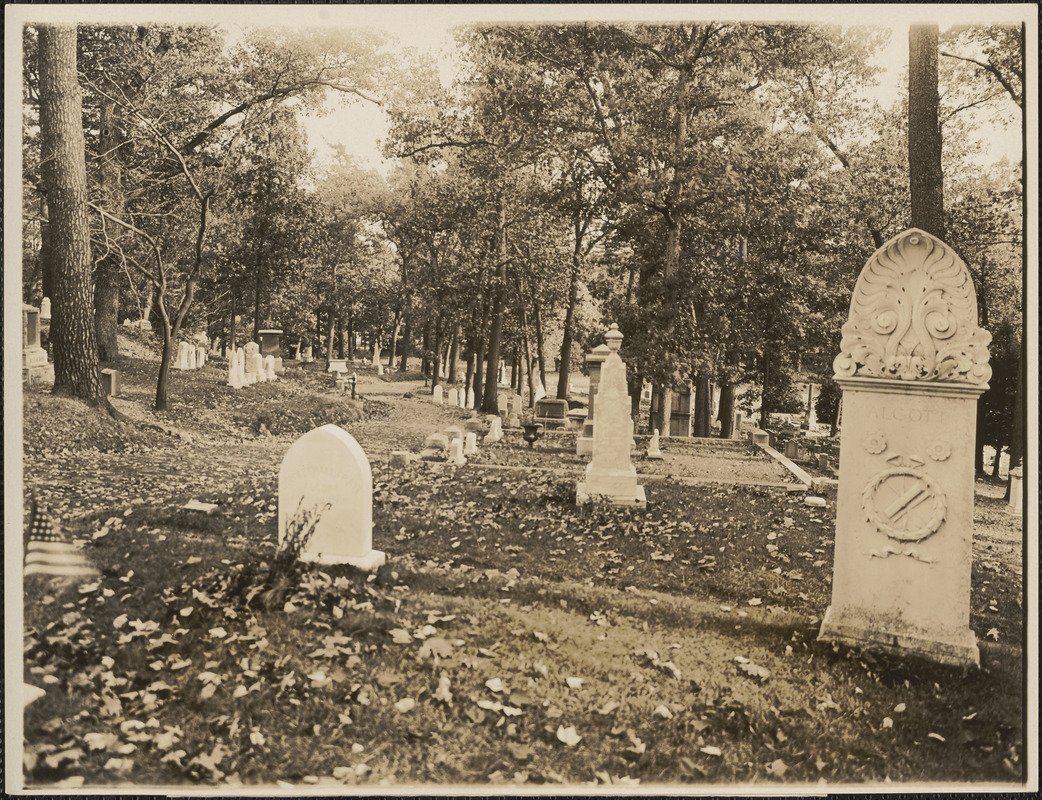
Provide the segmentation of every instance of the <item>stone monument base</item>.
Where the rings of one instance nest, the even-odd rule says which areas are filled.
[[[900,656],[915,654],[938,663],[955,666],[979,668],[980,664],[976,635],[968,628],[961,632],[929,638],[923,631],[900,631],[890,622],[883,631],[869,627],[864,620],[853,618],[858,615],[845,615],[834,611],[833,606],[828,606],[818,636],[819,641],[835,642],[849,646],[881,650]]]
[[[636,485],[633,492],[628,494],[607,494],[590,491],[591,487],[588,482],[577,482],[576,487],[576,504],[580,506],[588,504],[605,504],[642,509],[646,509],[647,505],[645,489],[643,485]]]
[[[373,550],[364,556],[356,557],[322,553],[306,553],[301,555],[300,560],[307,563],[312,563],[324,566],[341,565],[349,565],[364,571],[372,572],[386,563],[386,556],[383,551]]]

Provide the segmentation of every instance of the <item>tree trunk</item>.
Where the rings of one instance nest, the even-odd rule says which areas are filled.
[[[162,412],[168,410],[168,382],[172,356],[172,339],[170,321],[165,305],[165,300],[161,292],[156,306],[162,319],[162,342],[161,359],[158,374],[155,401],[155,410]]]
[[[496,257],[498,258],[495,284],[493,288],[493,306],[491,312],[491,327],[489,335],[486,376],[482,402],[482,410],[489,414],[498,413],[498,397],[497,374],[500,352],[507,284],[506,207],[503,195],[501,191],[497,199],[497,225],[496,230],[497,238]]]
[[[734,385],[728,381],[720,383],[720,401],[718,418],[721,426],[720,437],[724,439],[730,439],[733,433],[734,407]]]
[[[435,321],[434,344],[433,348],[434,358],[432,369],[431,387],[432,391],[438,385],[442,378],[442,323],[440,317]]]
[[[909,31],[909,95],[908,144],[911,211],[911,226],[919,228],[943,240],[945,236],[943,213],[943,178],[941,162],[941,134],[938,117],[939,104],[937,55],[938,45],[938,25],[911,25]]]
[[[409,322],[409,317],[407,313],[403,313],[403,324],[400,353],[400,361],[399,372],[406,372],[408,368],[408,363],[411,341],[411,330]]]
[[[535,297],[533,310],[534,316],[535,338],[536,352],[538,369],[540,381],[545,392],[547,389],[546,368],[544,350],[544,341],[541,314],[541,309],[539,301]]]
[[[430,370],[430,332],[431,322],[428,320],[424,322],[422,337],[422,348],[421,371],[425,377],[429,376]]]
[[[347,353],[346,357],[353,360],[355,357],[355,345],[356,333],[354,327],[354,315],[352,310],[349,310],[347,316],[347,340],[346,345]]]
[[[390,338],[390,343],[388,365],[388,371],[395,369],[395,363],[397,355],[398,341],[398,337],[400,332],[402,317],[400,308],[395,311],[394,323],[392,329],[392,334]]]
[[[770,411],[768,402],[769,384],[771,377],[771,363],[768,352],[765,350],[761,362],[761,402],[759,427],[764,430],[768,429]]]
[[[117,251],[114,247],[99,259],[95,272],[95,324],[100,362],[111,362],[119,357],[117,338],[120,282],[120,259]],[[120,167],[117,155],[120,137],[118,131],[119,120],[114,101],[103,99],[100,106],[99,155],[100,200],[103,207],[112,214],[119,216],[123,209],[122,193],[120,185]],[[112,239],[114,245],[120,240],[119,229],[102,220],[107,240]]]
[[[1022,344],[1021,356],[1018,360],[1016,396],[1014,402],[1013,423],[1010,447],[1010,457],[1009,466],[1011,470],[1022,465],[1023,460],[1024,444],[1026,434],[1024,424],[1024,396],[1026,389],[1023,349],[1026,345]],[[1009,501],[1010,487],[1008,482],[1004,499]]]
[[[326,321],[327,325],[327,343],[326,341],[327,351],[326,357],[327,363],[327,367],[334,357],[335,335],[335,330],[336,322],[332,307],[327,307],[326,312],[327,317]]]
[[[459,350],[460,326],[456,325],[453,330],[448,357],[446,381],[450,384],[455,384],[457,381]],[[463,390],[466,391],[466,386]]]
[[[87,190],[81,94],[77,79],[76,46],[76,26],[43,24],[39,28],[39,75],[42,179],[47,192],[54,271],[54,294],[52,306],[51,338],[55,373],[54,393],[71,395],[93,404],[104,403],[100,378],[96,334],[93,316],[93,290],[90,277],[91,257],[87,205]]]
[[[694,414],[693,427],[693,437],[708,437],[710,433],[711,389],[708,375],[703,372],[696,377],[693,407],[690,411]]]
[[[578,281],[582,260],[579,242],[578,240],[573,253],[572,268],[569,283],[568,296],[560,355],[560,364],[556,397],[563,399],[568,398],[568,389],[570,377],[571,356],[574,334],[574,321],[575,307],[577,300]],[[578,231],[578,222],[575,223]]]
[[[478,346],[475,358],[475,371],[473,379],[473,385],[475,393],[475,409],[482,408],[483,393],[482,376],[482,368],[486,350],[487,338],[483,335],[488,324],[489,308],[488,302],[486,300],[482,306],[482,316],[478,332]],[[498,381],[498,363],[495,367]]]
[[[337,350],[338,358],[342,359],[346,358],[345,353],[345,348],[344,325],[342,317],[340,315],[336,315],[335,324],[335,334],[337,342]]]

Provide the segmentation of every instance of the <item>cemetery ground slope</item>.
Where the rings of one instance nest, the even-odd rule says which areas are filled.
[[[32,390],[26,394],[25,487],[50,503],[101,569],[99,578],[68,584],[31,577],[26,582],[26,680],[48,690],[25,714],[26,777],[34,786],[199,785],[222,788],[282,781],[294,786],[508,785],[813,784],[956,781],[1016,784],[1023,777],[1020,524],[984,486],[978,494],[971,626],[981,641],[982,670],[971,672],[833,647],[815,640],[831,588],[834,496],[823,510],[780,488],[649,479],[647,512],[576,508],[573,484],[582,467],[554,454],[553,436],[529,451],[514,433],[460,469],[429,463],[392,471],[385,462],[390,449],[418,450],[426,435],[465,415],[429,403],[419,381],[385,381],[359,367],[361,404],[334,394],[318,367],[238,391],[225,386],[220,363],[171,376],[172,410],[148,428],[154,365],[139,351],[121,363],[128,385],[120,410],[141,425],[112,421]],[[302,432],[327,420],[341,423],[369,453],[374,473],[374,546],[387,552],[388,563],[371,578],[347,568],[281,569],[275,559],[277,474],[283,454]],[[180,509],[190,498],[217,504],[212,515]],[[560,472],[538,470],[539,453]]]

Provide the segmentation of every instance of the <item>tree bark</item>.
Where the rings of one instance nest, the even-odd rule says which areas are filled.
[[[536,354],[540,381],[545,392],[547,388],[546,369],[544,350],[544,341],[542,323],[541,307],[537,297],[535,298],[533,312],[534,318]]]
[[[453,330],[448,357],[446,381],[450,384],[456,383],[457,378],[459,351],[460,326],[456,325]],[[466,386],[463,390],[466,391]]]
[[[911,25],[909,32],[909,102],[908,139],[911,217],[911,224],[943,240],[945,236],[943,213],[943,178],[941,162],[941,134],[938,117],[939,102],[937,61],[938,25]]]
[[[76,31],[75,25],[39,25],[39,68],[42,177],[47,192],[54,271],[54,294],[52,306],[51,338],[55,373],[54,393],[71,395],[95,405],[104,402],[99,370],[97,342],[93,316],[93,289],[90,276],[91,257],[87,208],[87,189],[81,93],[77,78]]]
[[[497,199],[497,216],[496,231],[497,237],[496,256],[498,260],[493,295],[494,299],[491,314],[491,327],[489,335],[486,376],[481,409],[488,414],[498,413],[498,399],[497,372],[501,342],[507,284],[506,208],[502,190]]]
[[[440,317],[435,322],[434,342],[433,349],[434,357],[432,366],[431,391],[438,385],[442,378],[442,323]]]
[[[95,324],[100,362],[111,362],[119,357],[117,337],[120,287],[120,259],[117,251],[113,248],[98,260],[95,271]],[[118,129],[119,118],[115,102],[103,98],[100,108],[99,145],[100,201],[105,210],[119,216],[123,210],[123,200],[120,182],[120,166],[117,154],[120,141]],[[121,238],[119,229],[109,225],[103,218],[102,223],[107,239],[114,240],[114,245]]]
[[[708,375],[703,372],[697,376],[695,383],[694,407],[691,411],[694,415],[693,426],[693,437],[708,437],[710,433],[711,389]]]
[[[576,219],[576,241],[573,255],[562,341],[560,353],[560,364],[556,397],[567,400],[570,377],[571,356],[574,336],[574,321],[575,307],[577,300],[578,282],[582,261],[580,240],[578,237],[579,223]]]
[[[398,339],[401,327],[402,317],[401,308],[395,310],[395,314],[390,341],[388,363],[388,371],[395,369],[398,346]]]
[[[730,439],[733,433],[734,405],[734,385],[728,381],[720,383],[720,401],[718,417],[721,425],[720,438],[726,439]]]

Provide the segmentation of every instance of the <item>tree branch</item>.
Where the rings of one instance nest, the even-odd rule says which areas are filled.
[[[938,51],[941,56],[972,63],[980,67],[993,76],[1001,85],[1006,91],[1014,102],[1023,110],[1023,103],[1022,96],[1019,96],[1008,80],[994,65],[971,58],[957,55],[943,51]]]

